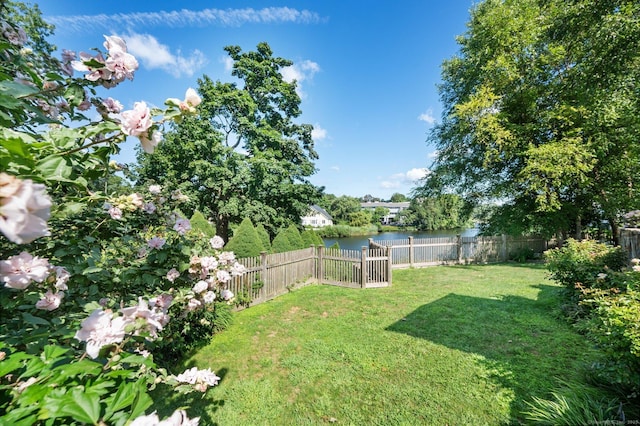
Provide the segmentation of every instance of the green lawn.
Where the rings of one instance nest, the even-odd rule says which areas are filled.
[[[584,366],[597,356],[586,340],[558,317],[559,287],[547,280],[543,265],[508,265],[438,267],[394,271],[392,287],[379,289],[348,289],[321,285],[305,287],[261,305],[236,313],[233,325],[185,362],[188,367],[210,368],[223,378],[220,385],[212,389],[201,399],[192,395],[181,398],[167,396],[167,405],[157,409],[166,415],[181,404],[192,404],[189,414],[202,417],[201,424],[240,425],[310,425],[330,423],[364,425],[488,425],[525,423],[526,402],[535,397],[548,397],[559,381],[584,382]]]

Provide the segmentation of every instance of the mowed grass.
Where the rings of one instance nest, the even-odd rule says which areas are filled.
[[[301,288],[267,303],[236,313],[233,325],[188,359],[183,367],[211,368],[223,378],[220,385],[208,391],[202,398],[166,396],[166,404],[156,408],[166,416],[181,404],[191,404],[189,415],[202,417],[201,424],[238,425],[312,425],[329,423],[363,425],[491,425],[527,423],[523,414],[533,397],[547,397],[559,382],[584,383],[584,367],[597,356],[587,341],[557,316],[560,287],[547,280],[543,265],[502,265],[437,267],[394,271],[392,287],[360,290],[318,285]]]

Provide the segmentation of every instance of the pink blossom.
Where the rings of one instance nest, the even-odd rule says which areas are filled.
[[[203,297],[203,301],[207,304],[213,303],[215,300],[216,296],[215,292],[211,291],[207,291]]]
[[[153,202],[148,202],[143,205],[143,210],[145,213],[152,214],[156,211],[157,208]]]
[[[30,253],[22,251],[19,255],[12,256],[5,260],[0,261],[0,276],[5,283],[5,287],[23,290],[29,286],[32,281],[40,283],[44,281],[50,274],[50,264],[46,258],[33,257]]]
[[[98,53],[94,56],[84,52],[79,53],[80,60],[70,62],[74,70],[81,72],[89,72],[83,77],[90,81],[94,81],[102,80],[106,81],[111,79],[111,71],[104,66],[105,62],[104,58],[101,53]],[[86,65],[86,63],[96,62],[103,66],[95,67],[95,65]]]
[[[218,259],[220,263],[226,264],[230,264],[235,261],[235,255],[233,252],[225,251],[226,252],[222,252],[218,255]]]
[[[57,309],[60,305],[61,301],[64,296],[64,292],[60,292],[52,293],[50,289],[44,295],[36,304],[35,307],[38,309],[50,311]]]
[[[135,102],[133,109],[122,112],[121,117],[122,117],[121,128],[126,135],[139,137],[146,134],[153,123],[151,117],[150,111],[145,102]]]
[[[117,100],[112,99],[114,98],[108,97],[102,101],[102,105],[104,109],[105,109],[107,113],[114,113],[116,114],[122,111],[123,107],[123,105]]]
[[[157,195],[161,193],[162,187],[159,185],[150,185],[149,188],[149,192],[154,195]]]
[[[55,266],[54,265],[53,270],[55,273],[55,288],[58,290],[68,290],[67,283],[70,277],[70,274],[65,267]]]
[[[105,39],[103,46],[108,50],[110,54],[118,52],[126,52],[127,50],[126,44],[124,40],[120,37],[114,35],[110,36],[103,35]]]
[[[155,151],[155,147],[162,141],[162,134],[159,130],[154,130],[151,134],[150,138],[145,134],[140,135],[139,138],[144,151],[147,153],[151,154]]]
[[[224,283],[228,282],[231,278],[231,276],[229,272],[224,270],[220,270],[216,272],[216,277],[219,282]]]
[[[170,294],[162,294],[162,295],[152,298],[148,301],[151,307],[156,307],[162,309],[162,311],[166,313],[172,304],[173,298]]]
[[[224,241],[222,238],[222,237],[216,235],[208,241],[213,249],[221,249],[224,245]]]
[[[195,298],[190,298],[187,305],[187,310],[192,311],[196,310],[197,309],[202,305],[200,301]]]
[[[78,110],[82,111],[86,111],[90,109],[92,104],[91,103],[89,100],[85,99],[77,106]]]
[[[201,103],[201,99],[197,93],[193,88],[188,88],[185,95],[185,99],[182,101],[176,98],[170,98],[165,101],[165,104],[170,105],[176,106],[182,111],[190,113],[196,113],[196,107]]]
[[[213,256],[204,256],[200,258],[200,264],[202,268],[208,272],[214,270],[218,267],[218,263],[217,259]]]
[[[231,270],[231,275],[234,276],[239,276],[245,273],[247,268],[243,265],[237,262],[236,262],[232,265]]]
[[[46,222],[50,215],[51,200],[46,192],[45,186],[41,184],[35,184],[31,179],[21,180],[4,173],[0,173],[0,188],[4,189],[4,193],[13,192],[10,196],[0,197],[0,231],[11,241],[18,244],[27,244],[40,237],[50,235]]]
[[[113,206],[109,208],[108,212],[112,219],[118,220],[122,219],[122,211],[120,208]]]
[[[209,386],[214,386],[219,383],[220,377],[216,376],[208,367],[206,370],[199,370],[196,366],[176,376],[175,379],[179,382],[185,383],[193,385],[195,389],[202,392],[206,391]]]
[[[166,277],[170,282],[174,282],[180,275],[180,273],[174,268],[172,268],[172,269],[168,271]]]
[[[193,293],[199,293],[197,294],[202,293],[209,289],[208,288],[209,284],[205,281],[201,280],[197,282],[192,289]]]
[[[152,414],[140,416],[133,420],[129,426],[198,426],[199,422],[199,416],[192,419],[188,419],[186,412],[183,410],[176,410],[170,418],[161,421],[155,411]]]
[[[124,339],[127,322],[123,317],[114,317],[112,310],[95,309],[90,316],[83,321],[81,325],[81,329],[77,331],[74,337],[78,340],[87,342],[86,351],[89,356],[93,358],[97,358],[102,347],[120,342]]]
[[[72,61],[76,59],[76,55],[75,51],[72,51],[67,49],[63,49],[61,54],[62,60],[63,62],[67,63]]]
[[[178,234],[183,235],[188,231],[191,229],[190,221],[188,219],[182,218],[178,218],[180,219],[177,219],[175,224],[173,228]]]
[[[114,83],[120,83],[126,78],[133,81],[134,73],[138,68],[139,64],[135,57],[128,53],[120,51],[110,51],[109,56],[105,62],[105,66],[112,74],[112,79]]]
[[[137,255],[139,258],[143,258],[147,256],[148,253],[145,247],[141,247],[138,251]]]
[[[18,46],[22,46],[26,43],[28,39],[26,33],[23,29],[19,27],[15,28],[5,21],[0,21],[0,30],[5,38],[12,44]]]
[[[149,310],[149,304],[143,299],[139,297],[139,303],[135,306],[121,309],[124,319],[129,323],[137,323],[138,318],[144,320],[144,325],[142,329],[148,331],[153,339],[157,337],[157,331],[162,330],[163,326],[167,324],[169,320],[169,317],[164,310],[154,307]],[[134,334],[139,334],[139,329]]]
[[[225,289],[220,292],[220,296],[225,300],[228,301],[234,298],[234,293],[227,289]]]
[[[166,242],[166,239],[159,237],[154,237],[150,239],[147,242],[148,247],[152,249],[159,249],[163,247]]]

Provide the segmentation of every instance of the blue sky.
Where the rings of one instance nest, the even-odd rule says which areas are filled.
[[[320,157],[316,162],[318,171],[311,179],[312,183],[325,187],[325,193],[360,197],[367,194],[386,199],[396,192],[408,194],[431,163],[434,149],[426,144],[427,132],[440,117],[441,106],[437,90],[442,62],[458,52],[455,36],[464,34],[473,0],[409,0],[307,1],[301,0],[241,1],[109,1],[46,0],[37,2],[46,19],[57,26],[52,42],[60,48],[87,52],[93,47],[102,47],[103,35],[117,34],[123,37],[141,65],[133,82],[127,81],[102,95],[115,97],[129,110],[137,100],[160,106],[167,97],[183,98],[187,87],[197,87],[197,79],[203,75],[225,82],[233,81],[223,46],[238,45],[245,51],[255,50],[258,43],[266,41],[275,55],[294,61],[288,77],[297,77],[302,101],[300,122],[313,124],[316,149]],[[135,138],[124,143],[119,161],[134,162]]]

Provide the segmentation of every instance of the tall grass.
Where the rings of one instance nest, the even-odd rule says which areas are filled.
[[[583,367],[599,355],[568,324],[557,318],[559,287],[546,279],[544,267],[525,265],[493,265],[442,267],[394,271],[393,287],[378,289],[349,289],[327,286],[311,286],[300,289],[264,304],[236,313],[234,325],[214,338],[212,343],[186,359],[184,366],[214,369],[224,379],[201,399],[192,401],[192,414],[202,416],[202,424],[239,425],[311,425],[335,422],[339,424],[396,425],[524,424],[532,402],[550,397],[559,380],[584,386]],[[168,412],[187,401],[179,397],[167,395],[167,406],[156,408],[161,412]]]

